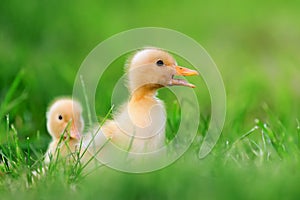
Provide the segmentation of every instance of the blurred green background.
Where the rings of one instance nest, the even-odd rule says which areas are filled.
[[[14,98],[24,95],[24,101],[6,110],[1,117],[3,123],[5,119],[4,114],[9,113],[11,121],[16,127],[22,142],[28,135],[32,140],[35,147],[44,151],[50,139],[46,130],[45,112],[50,101],[57,96],[72,94],[73,82],[77,71],[85,57],[96,45],[114,34],[133,28],[150,26],[170,28],[181,32],[193,38],[203,46],[215,61],[223,77],[227,93],[227,117],[224,131],[219,145],[224,146],[226,141],[231,142],[255,126],[254,119],[279,121],[272,126],[276,130],[283,124],[286,135],[296,138],[297,119],[299,118],[300,102],[300,5],[300,1],[238,1],[234,0],[224,1],[171,0],[161,1],[112,1],[34,1],[2,0],[0,4],[0,102],[2,103],[13,81],[19,72],[24,73]],[[150,192],[156,181],[163,181],[154,187],[165,198],[177,198],[176,190],[187,192],[187,197],[196,198],[190,188],[197,190],[197,186],[189,182],[189,178],[196,183],[195,177],[210,176],[204,173],[189,174],[189,170],[198,170],[188,167],[184,167],[178,179],[168,180],[168,176],[172,171],[159,172],[167,180],[161,180],[158,175],[144,175],[148,177],[118,178],[117,188],[130,184],[137,188],[139,180],[144,180],[141,191],[148,193],[149,199],[157,197]],[[108,81],[107,85],[99,87],[102,102],[96,106],[103,117],[110,107],[110,93],[114,85],[113,81]],[[197,92],[201,100],[204,119],[209,117],[209,98],[205,85],[197,84]],[[112,69],[103,78],[107,80],[115,80],[123,74],[124,57],[113,63]],[[243,183],[240,174],[253,173],[245,171],[236,173],[230,170],[223,176],[224,180],[237,179],[232,185],[237,187]],[[221,192],[228,191],[233,193],[238,191],[236,198],[243,198],[243,192],[231,188],[222,180],[216,182],[216,191]],[[270,186],[270,190],[277,190],[284,179],[280,176],[275,187]],[[130,198],[144,199],[138,191],[128,190],[136,195]],[[117,174],[107,175],[105,180],[116,179]],[[117,196],[126,192],[126,190],[111,191]],[[222,198],[222,195],[211,196],[213,189],[205,197]],[[204,164],[206,170],[214,167],[214,164]],[[213,188],[215,179],[209,179],[208,184]],[[291,176],[293,185],[299,183],[296,178]],[[165,190],[169,181],[176,182]],[[180,167],[182,163],[172,167],[180,171]],[[256,177],[261,177],[261,172],[255,171]],[[217,176],[225,169],[220,166]],[[220,146],[218,156],[222,155],[223,150]],[[256,192],[263,192],[258,184]],[[180,187],[181,180],[186,189]],[[36,140],[38,133],[42,139]],[[223,191],[222,186],[229,187]],[[109,187],[102,183],[103,188]],[[205,178],[199,184],[206,182]],[[251,184],[256,182],[252,179]],[[266,167],[263,171],[268,171]]]

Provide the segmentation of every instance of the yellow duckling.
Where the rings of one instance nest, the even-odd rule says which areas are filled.
[[[69,98],[62,98],[55,101],[51,105],[48,110],[46,115],[47,119],[47,129],[49,133],[52,137],[52,141],[49,146],[45,156],[45,162],[48,163],[50,162],[50,157],[54,158],[58,155],[64,157],[68,156],[75,152],[77,147],[79,144],[81,136],[84,126],[84,122],[82,116],[82,108],[79,102]]]
[[[168,52],[155,48],[147,48],[137,52],[129,61],[127,66],[128,80],[128,86],[130,93],[130,97],[128,102],[124,104],[118,112],[112,119],[105,122],[95,139],[96,146],[99,147],[103,144],[101,134],[110,139],[112,143],[124,150],[127,150],[131,152],[143,153],[157,150],[164,145],[165,139],[165,134],[166,114],[163,102],[156,97],[156,93],[159,88],[176,85],[180,86],[195,87],[195,86],[182,79],[175,79],[174,76],[185,76],[198,75],[197,71],[178,66],[175,59]]]

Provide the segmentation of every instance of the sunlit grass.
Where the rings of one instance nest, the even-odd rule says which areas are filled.
[[[232,191],[232,194],[225,194],[227,198],[241,197],[245,194],[250,198],[253,192],[268,198],[278,198],[276,193],[263,192],[260,187],[267,183],[270,188],[278,189],[280,182],[284,181],[283,176],[286,176],[291,184],[297,182],[296,178],[300,176],[296,169],[299,164],[299,120],[295,118],[294,128],[288,127],[272,112],[268,106],[264,105],[262,109],[265,113],[266,119],[253,119],[252,126],[249,131],[242,133],[234,124],[230,127],[225,127],[222,134],[230,132],[236,136],[232,139],[223,135],[210,155],[205,160],[200,160],[197,155],[204,134],[207,129],[209,121],[209,116],[201,115],[201,124],[198,135],[187,153],[172,166],[158,172],[136,176],[136,175],[124,175],[104,167],[98,169],[92,173],[85,173],[83,169],[93,160],[91,158],[85,166],[80,163],[82,155],[78,152],[69,156],[76,162],[69,162],[69,159],[57,159],[60,155],[52,158],[48,166],[43,162],[44,154],[33,148],[29,145],[30,139],[25,140],[26,145],[20,145],[18,131],[7,115],[6,120],[2,120],[1,125],[5,130],[1,137],[6,139],[1,142],[0,151],[1,156],[0,179],[0,189],[9,196],[17,191],[23,195],[35,196],[42,195],[39,191],[43,191],[44,195],[51,195],[52,191],[59,189],[56,197],[74,196],[75,199],[88,198],[90,190],[94,192],[98,191],[100,196],[120,198],[124,195],[129,198],[137,198],[144,195],[148,198],[153,198],[157,195],[162,198],[174,198],[178,196],[191,197],[201,189],[204,196],[222,197],[221,193],[216,195],[213,191],[202,191],[213,184],[217,185],[213,188],[220,193]],[[167,123],[167,140],[172,140],[179,125],[180,109],[174,100],[168,105],[169,109]],[[240,185],[244,180],[246,184],[258,183],[247,192],[246,187]],[[246,118],[247,112],[243,112],[235,123],[242,123],[241,119]],[[123,189],[108,189],[106,184]],[[154,186],[157,180],[162,175],[162,181],[156,184],[160,186]],[[155,189],[155,194],[148,191],[153,185]],[[135,190],[125,185],[132,184],[137,189]],[[287,170],[295,170],[292,177]],[[176,183],[175,176],[183,185]],[[104,118],[103,123],[110,114],[111,110]],[[243,188],[245,193],[241,192],[238,188]],[[127,194],[128,190],[134,194]],[[10,97],[15,95],[9,92]],[[232,185],[232,187],[225,186],[228,184]],[[16,87],[14,83],[11,87]]]

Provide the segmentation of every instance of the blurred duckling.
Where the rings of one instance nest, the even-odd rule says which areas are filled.
[[[52,141],[49,146],[45,156],[45,163],[49,163],[51,158],[56,158],[58,154],[60,157],[64,157],[71,156],[78,149],[80,141],[84,126],[84,122],[82,116],[82,108],[80,103],[70,98],[61,98],[54,101],[50,106],[48,110],[46,115],[47,119],[47,129],[49,133],[52,137]]]
[[[128,86],[130,93],[129,101],[122,106],[112,120],[107,120],[101,128],[100,132],[95,138],[96,147],[100,147],[103,143],[100,135],[102,134],[114,144],[125,150],[132,152],[143,153],[157,150],[165,144],[165,135],[166,115],[164,103],[156,97],[157,90],[163,87],[170,86],[184,86],[194,88],[195,86],[182,79],[175,79],[174,76],[185,76],[198,75],[197,71],[178,66],[176,61],[170,54],[163,50],[155,48],[145,48],[145,49],[138,51],[129,61],[127,66]]]

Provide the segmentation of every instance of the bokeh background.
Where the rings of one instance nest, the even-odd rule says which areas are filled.
[[[5,114],[9,113],[11,122],[15,125],[20,137],[20,141],[24,141],[26,137],[30,137],[33,146],[44,152],[50,139],[46,130],[45,114],[48,104],[57,96],[71,95],[76,73],[85,57],[98,43],[119,32],[138,27],[162,27],[177,30],[193,38],[203,46],[215,61],[223,77],[227,93],[227,118],[222,137],[224,141],[232,141],[250,129],[255,125],[254,119],[267,120],[271,113],[288,129],[297,126],[296,118],[299,118],[300,102],[300,6],[299,1],[238,1],[234,0],[224,1],[171,0],[161,1],[119,1],[115,0],[105,1],[69,1],[3,0],[0,4],[0,101],[2,105],[15,78],[20,74],[21,82],[12,98],[18,101],[1,113],[0,120],[5,121]],[[170,179],[164,173],[154,178],[137,177],[118,179],[118,172],[108,178],[122,180],[121,185],[134,185],[142,179],[141,189],[136,191],[129,186],[128,190],[111,190],[102,182],[102,186],[116,195],[128,191],[138,195],[129,197],[142,198],[140,190],[152,197],[151,186],[164,197],[177,197],[176,190],[187,192],[187,196],[194,198],[192,188],[198,188],[188,181],[197,175]],[[103,117],[110,107],[110,96],[114,83],[123,73],[123,67],[126,55],[114,62],[103,78],[106,85],[99,85],[101,102],[97,104],[99,115]],[[197,85],[197,93],[201,99],[204,118],[209,116],[209,96],[201,80],[189,79]],[[222,193],[222,186],[233,176],[237,179],[235,187],[244,182],[236,177],[240,175],[230,171],[216,184],[220,186],[218,192]],[[183,170],[182,174],[189,174],[191,170],[198,170],[191,167],[181,168],[180,166],[174,166],[174,170]],[[166,189],[168,195],[164,196],[164,186],[169,183],[175,187]],[[209,179],[205,188],[213,187],[215,182]],[[236,197],[243,197],[243,192],[247,191],[246,187],[238,193]],[[281,188],[279,178],[278,185],[272,186],[274,190]],[[228,185],[225,191],[237,192]],[[205,175],[199,173],[199,177],[206,181]],[[6,129],[3,122],[0,131]],[[209,196],[215,192],[211,191],[205,194]],[[154,186],[156,181],[163,182]],[[180,182],[186,184],[182,188]],[[6,137],[1,134],[0,139]]]

